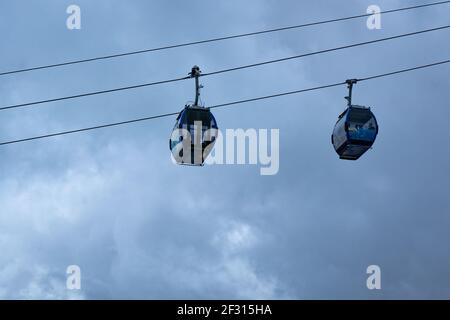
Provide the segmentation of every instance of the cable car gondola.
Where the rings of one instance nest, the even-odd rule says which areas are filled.
[[[169,143],[170,150],[176,163],[182,165],[202,166],[210,153],[215,143],[218,132],[218,128],[216,120],[209,109],[199,105],[200,87],[199,82],[200,70],[198,66],[194,66],[190,74],[196,81],[196,95],[194,105],[187,105],[179,114],[176,120]]]
[[[340,158],[346,160],[358,160],[365,152],[371,148],[374,143],[378,133],[378,124],[376,119],[370,108],[362,106],[352,105],[352,92],[353,84],[357,84],[357,80],[347,80],[349,91],[349,96],[345,98],[348,100],[348,108],[340,115],[338,120],[335,125],[331,139],[334,147]]]

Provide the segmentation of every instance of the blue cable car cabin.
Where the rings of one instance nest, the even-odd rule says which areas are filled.
[[[204,162],[212,150],[218,133],[218,126],[215,118],[208,108],[196,106],[187,106],[178,114],[169,143],[171,151],[177,164],[202,166]]]
[[[351,105],[340,115],[338,120],[336,123],[332,136],[332,143],[340,158],[346,160],[358,160],[365,152],[371,148],[374,143],[378,133],[378,124],[376,118],[369,108],[361,106]]]

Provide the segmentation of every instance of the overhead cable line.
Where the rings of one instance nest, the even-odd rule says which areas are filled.
[[[368,41],[318,51],[277,59],[251,64],[206,73],[199,75],[202,77],[209,76],[251,68],[277,63],[285,61],[307,57],[352,48],[397,39],[442,30],[450,28],[450,24],[446,26],[443,26],[394,36]],[[110,89],[79,94],[30,102],[6,106],[0,107],[0,111],[26,107],[48,103],[85,97],[99,95],[116,92],[135,89],[152,86],[176,82],[186,80],[191,78],[191,76],[184,77],[147,83]]]
[[[27,68],[0,72],[0,76],[2,76],[39,70],[66,66],[71,65],[104,60],[146,53],[191,46],[228,40],[253,36],[303,28],[332,23],[357,19],[372,16],[372,12],[367,14],[364,14],[319,21],[284,27],[277,28],[258,31],[214,38],[197,41],[183,43],[159,47],[134,51],[133,51],[84,59],[70,61]],[[387,14],[436,6],[450,3],[450,0],[448,1],[442,1],[406,7],[382,11],[378,14]]]
[[[347,81],[340,82],[311,88],[310,88],[287,92],[271,95],[254,98],[232,102],[216,105],[209,107],[210,109],[219,108],[225,107],[238,104],[247,103],[256,101],[269,99],[284,96],[298,94],[306,92],[313,91],[345,85],[347,84]],[[434,63],[419,66],[395,71],[357,79],[354,79],[354,81],[359,82],[367,81],[390,76],[413,71],[427,68],[445,64],[450,63],[450,59]]]
[[[88,131],[105,128],[118,126],[135,123],[161,118],[178,115],[180,112],[173,112],[141,118],[106,124],[66,131],[31,137],[15,140],[0,142],[0,146],[14,144],[29,141],[65,135]],[[211,106],[210,109],[227,107],[230,106],[263,100],[286,96],[324,89],[344,85],[348,83],[346,80],[342,82],[335,83],[287,92],[264,96],[248,99],[235,101]],[[353,80],[354,81],[362,82],[395,75],[446,64],[450,63],[450,59],[446,60],[419,66],[394,71],[388,73],[384,73]]]
[[[257,67],[269,64],[272,64],[295,59],[332,52],[335,51],[343,50],[366,45],[387,41],[398,39],[436,31],[442,30],[450,28],[450,25],[449,25],[428,29],[423,30],[404,34],[383,38],[342,46],[329,49],[322,50],[309,53],[292,56],[268,61],[230,68],[212,72],[202,74],[201,76],[206,76],[219,74],[229,72],[250,68]]]
[[[54,102],[73,99],[91,96],[104,94],[116,92],[121,91],[136,89],[145,87],[157,85],[170,83],[190,79],[190,76],[184,77],[147,83],[129,86],[110,89],[99,91],[78,94],[76,95],[68,96],[37,101],[32,102],[0,107],[0,111],[11,109],[26,107],[36,105]]]

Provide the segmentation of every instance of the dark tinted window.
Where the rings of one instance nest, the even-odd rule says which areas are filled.
[[[370,110],[368,109],[351,109],[351,110],[348,116],[348,121],[350,122],[364,124],[371,120],[372,118],[372,114]]]
[[[202,126],[209,126],[211,121],[211,119],[210,112],[206,110],[188,110],[188,124],[192,125],[193,123],[197,121],[201,121],[202,122]]]

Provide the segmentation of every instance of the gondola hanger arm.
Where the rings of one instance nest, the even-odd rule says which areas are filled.
[[[199,83],[199,78],[201,75],[201,71],[200,69],[196,64],[192,69],[189,75],[191,78],[195,78],[195,98],[194,107],[198,107],[199,105],[198,106],[200,95],[200,89],[204,87]]]
[[[358,81],[358,79],[350,79],[346,80],[346,82],[347,85],[349,90],[349,94],[345,98],[348,102],[348,106],[351,107],[352,105],[352,97],[353,85],[357,83]]]

